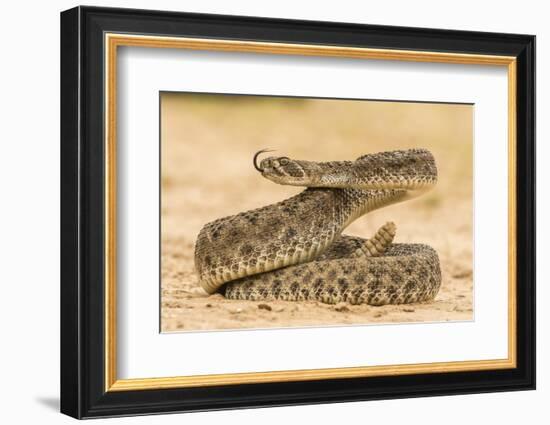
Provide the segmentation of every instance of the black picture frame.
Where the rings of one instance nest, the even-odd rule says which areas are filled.
[[[77,7],[61,13],[61,412],[76,418],[81,418],[321,403],[535,389],[535,37],[530,35],[473,32],[245,17],[89,7]],[[105,391],[104,254],[104,192],[105,184],[104,144],[104,36],[106,32],[129,33],[288,43],[513,56],[517,59],[517,251],[517,367],[512,369],[321,380],[112,392]]]

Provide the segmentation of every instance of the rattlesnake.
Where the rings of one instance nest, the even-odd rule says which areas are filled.
[[[437,181],[437,169],[433,155],[426,149],[410,149],[364,155],[353,161],[312,162],[291,159],[287,157],[271,157],[264,159],[257,166],[257,157],[263,150],[254,155],[254,166],[265,178],[280,184],[307,187],[303,192],[281,202],[216,220],[205,225],[198,235],[195,247],[195,264],[201,286],[207,293],[222,292],[227,299],[261,300],[320,301],[326,303],[348,302],[354,304],[382,305],[428,301],[434,298],[441,284],[441,275],[438,255],[434,249],[424,244],[394,244],[395,225],[390,222],[381,227],[370,240],[340,234],[350,223],[370,211],[415,197],[434,186]]]

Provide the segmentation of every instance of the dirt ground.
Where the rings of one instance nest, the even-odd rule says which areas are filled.
[[[319,100],[239,96],[224,96],[163,93],[161,97],[161,180],[162,188],[161,211],[161,327],[163,332],[218,329],[292,327],[355,324],[473,320],[472,155],[473,106],[391,102]],[[201,227],[214,219],[279,201],[299,192],[301,188],[280,186],[262,178],[252,166],[253,153],[262,148],[277,149],[276,155],[320,161],[353,159],[365,153],[424,146],[432,151],[438,164],[439,180],[436,188],[418,199],[384,208],[359,219],[343,232],[368,238],[386,221],[394,221],[397,226],[396,242],[416,242],[429,244],[439,252],[443,281],[439,294],[432,303],[388,306],[327,305],[317,302],[255,302],[226,300],[219,294],[208,296],[200,289],[194,269],[194,241]]]

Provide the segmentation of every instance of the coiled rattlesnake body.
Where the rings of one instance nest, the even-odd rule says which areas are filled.
[[[418,196],[437,183],[437,170],[432,153],[422,148],[364,155],[355,161],[316,162],[292,160],[286,157],[268,157],[256,165],[256,154],[254,164],[264,177],[277,183],[308,187],[302,193],[281,202],[216,220],[205,225],[198,235],[195,248],[195,264],[201,286],[209,293],[220,291],[229,299],[261,300],[315,300],[327,303],[348,302],[354,304],[365,303],[375,305],[421,302],[433,299],[439,290],[441,277],[438,255],[433,248],[422,244],[394,244],[395,224],[386,222],[370,240],[340,234],[350,223],[370,211]]]

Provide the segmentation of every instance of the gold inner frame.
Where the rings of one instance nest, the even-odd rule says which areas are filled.
[[[504,369],[516,368],[516,142],[516,58],[512,56],[503,56],[366,48],[208,39],[186,38],[105,33],[105,49],[105,223],[105,391],[119,391],[259,383],[399,375]],[[117,358],[116,317],[116,147],[117,49],[120,46],[242,52],[293,55],[316,56],[403,61],[505,66],[508,73],[508,357],[504,359],[354,367],[242,373],[165,377],[161,378],[117,379],[116,366]]]

